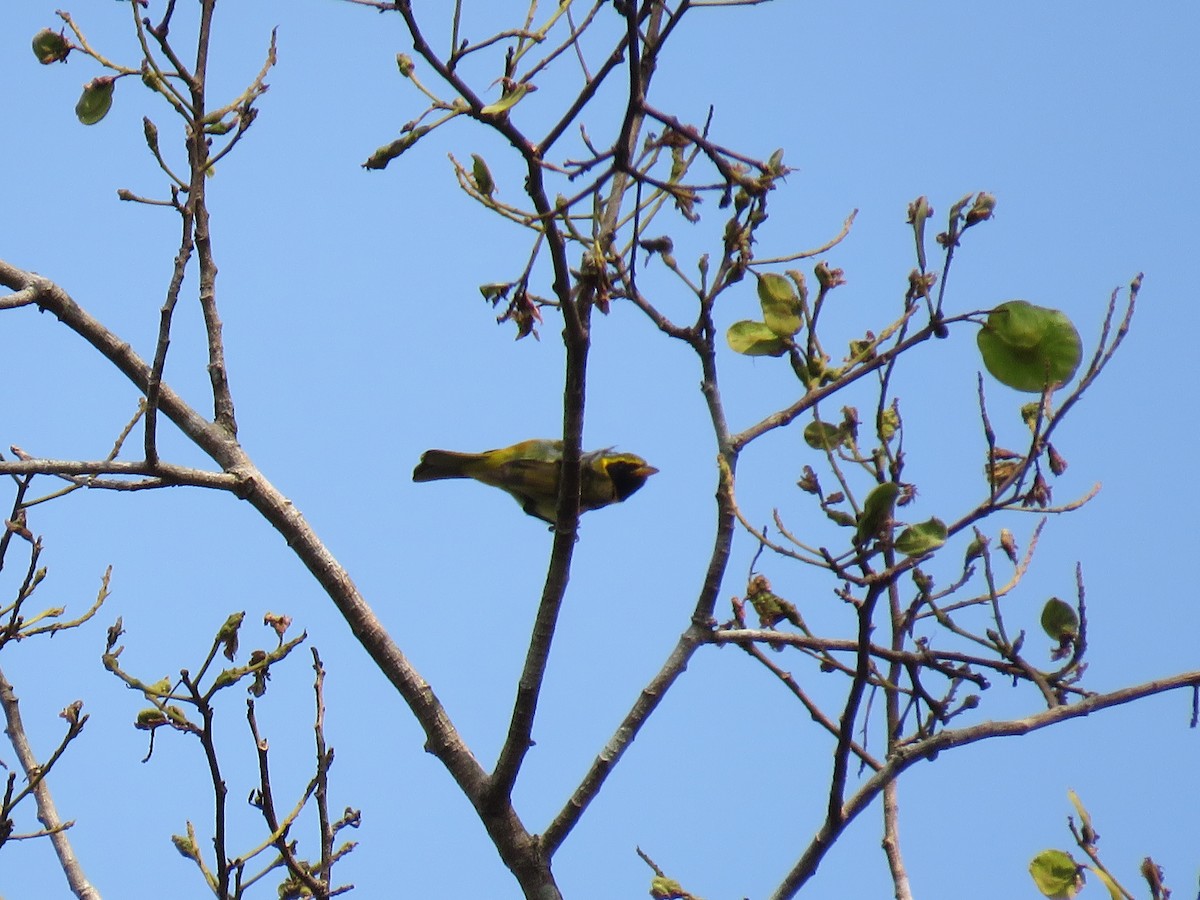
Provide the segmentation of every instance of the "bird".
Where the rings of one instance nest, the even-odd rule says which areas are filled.
[[[413,482],[422,482],[459,478],[469,478],[502,489],[514,497],[526,513],[551,524],[555,523],[563,445],[561,440],[530,439],[502,448],[475,453],[431,449],[424,452],[413,472]],[[616,453],[611,447],[581,454],[580,512],[597,509],[625,500],[643,486],[648,478],[659,471],[641,457],[631,453]]]

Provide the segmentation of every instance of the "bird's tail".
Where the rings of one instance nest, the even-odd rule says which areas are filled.
[[[481,459],[481,454],[464,453],[432,449],[425,452],[413,472],[413,482],[423,482],[446,479],[472,477],[471,467]]]

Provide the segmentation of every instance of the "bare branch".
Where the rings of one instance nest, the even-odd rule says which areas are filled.
[[[73,824],[60,818],[44,776],[53,761],[45,765],[39,764],[27,737],[13,686],[0,670],[0,706],[4,711],[6,722],[5,733],[9,738],[35,798],[38,810],[38,818],[52,843],[71,891],[80,900],[100,900],[101,894],[88,880],[65,832]],[[73,724],[59,749],[58,754],[79,731]],[[0,820],[7,816],[7,805]],[[78,728],[82,728],[82,721],[78,721]]]
[[[980,741],[1027,734],[1065,721],[1123,705],[1148,697],[1174,690],[1200,687],[1200,671],[1191,671],[1102,694],[1095,694],[1068,705],[1060,705],[1020,719],[987,721],[959,729],[947,729],[895,752],[880,771],[871,776],[845,804],[838,815],[826,821],[803,854],[771,896],[777,900],[793,897],[815,872],[824,856],[848,824],[878,796],[885,786],[914,764],[950,750],[971,745]]]

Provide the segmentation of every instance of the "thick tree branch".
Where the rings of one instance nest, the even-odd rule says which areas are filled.
[[[415,670],[377,618],[343,567],[336,560],[293,504],[261,474],[230,432],[206,420],[165,383],[160,390],[160,409],[191,440],[238,482],[232,492],[252,505],[284,539],[336,605],[362,646],[404,699],[427,734],[426,748],[441,760],[475,807],[482,810],[487,775],[463,741],[431,687]],[[33,291],[40,309],[50,312],[90,344],[143,392],[148,388],[150,368],[131,347],[84,310],[63,289],[47,279],[0,261],[0,283],[15,291]],[[532,842],[509,803],[489,810],[488,828],[513,835],[508,845]]]

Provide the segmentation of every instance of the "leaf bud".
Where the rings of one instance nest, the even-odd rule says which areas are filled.
[[[814,272],[820,285],[823,290],[827,290],[845,283],[844,274],[843,269],[829,268],[826,262],[821,262],[815,267]]]
[[[1016,541],[1011,531],[1006,528],[1002,528],[1000,532],[999,541],[1002,549],[1006,555],[1015,566],[1018,562]]]
[[[986,221],[991,218],[994,212],[996,200],[995,195],[985,192],[980,192],[976,197],[972,205],[965,215],[965,223],[964,228]]]
[[[1053,445],[1047,444],[1047,452],[1050,469],[1055,476],[1059,476],[1063,474],[1068,467],[1068,463],[1054,447]]]

